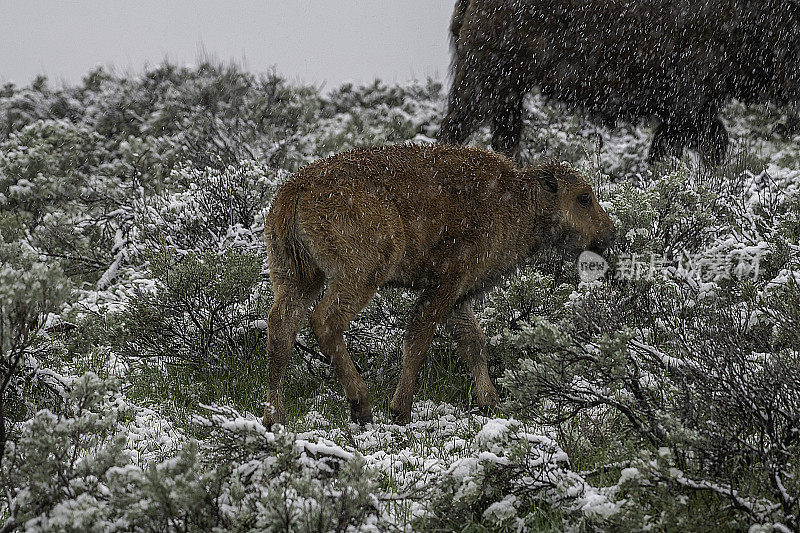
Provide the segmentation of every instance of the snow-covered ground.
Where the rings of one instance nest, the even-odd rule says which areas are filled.
[[[573,263],[548,257],[524,268],[475,307],[489,342],[492,377],[503,382],[503,412],[490,416],[470,408],[467,374],[443,335],[435,341],[408,426],[390,423],[384,403],[397,378],[404,317],[414,298],[403,291],[384,291],[360,316],[347,335],[348,343],[376,400],[375,422],[362,427],[345,422],[346,403],[330,368],[309,355],[317,349],[307,329],[301,332],[287,379],[288,427],[267,431],[259,421],[264,398],[263,321],[272,299],[260,233],[268,204],[278,185],[301,165],[355,146],[400,142],[432,142],[445,107],[441,86],[434,82],[342,88],[325,93],[215,65],[183,70],[166,64],[134,78],[92,72],[81,86],[9,88],[0,94],[0,312],[6,331],[28,331],[17,346],[0,332],[4,359],[24,352],[7,394],[9,436],[2,464],[0,519],[26,530],[390,530],[623,528],[744,527],[781,530],[798,523],[797,445],[800,371],[797,333],[800,268],[800,136],[790,110],[729,104],[723,116],[732,141],[729,164],[713,171],[699,167],[693,154],[651,170],[644,162],[654,125],[646,121],[598,127],[575,111],[531,95],[527,100],[522,159],[556,157],[585,172],[618,227],[621,237],[606,280],[579,284]],[[645,264],[638,278],[626,266],[638,258]],[[34,313],[13,323],[15,305]],[[472,141],[485,147],[490,137],[485,128]],[[725,452],[734,454],[726,468],[714,469]]]

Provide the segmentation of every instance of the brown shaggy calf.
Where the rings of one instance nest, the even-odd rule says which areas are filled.
[[[486,121],[493,123],[492,147],[511,156],[517,149],[521,133],[524,94],[535,88],[555,99],[581,105],[611,122],[620,117],[656,117],[661,122],[654,135],[649,156],[651,162],[669,154],[679,155],[687,147],[697,150],[708,165],[724,160],[729,134],[717,116],[722,106],[733,97],[748,102],[771,102],[796,105],[800,97],[800,3],[796,0],[705,0],[697,2],[682,0],[458,0],[452,19],[453,77],[448,110],[438,137],[444,143],[461,144]]]
[[[576,252],[584,249],[604,250],[613,238],[613,226],[584,179],[566,166],[550,163],[519,169],[505,156],[472,147],[397,145],[353,150],[307,165],[279,188],[266,220],[265,229],[275,301],[268,318],[269,392],[264,424],[284,423],[283,380],[292,345],[307,310],[327,285],[325,292],[310,314],[310,324],[323,353],[331,360],[350,404],[352,420],[364,423],[372,420],[368,390],[347,352],[343,334],[351,321],[367,304],[381,285],[403,286],[420,292],[405,334],[402,371],[390,408],[397,423],[410,421],[413,389],[438,323],[447,322],[472,375],[477,406],[496,407],[499,399],[487,371],[485,340],[471,308],[471,300],[497,282],[533,252],[545,246],[556,245]]]

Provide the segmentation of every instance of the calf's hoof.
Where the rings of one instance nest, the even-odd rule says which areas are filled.
[[[475,402],[478,408],[482,410],[491,411],[497,410],[500,404],[499,395],[493,386],[490,388],[487,387],[484,391],[475,391]]]
[[[265,408],[264,414],[262,419],[262,423],[266,428],[267,430],[271,430],[273,425],[278,422],[274,416],[274,412],[268,404]]]
[[[373,419],[370,403],[367,401],[352,401],[350,404],[350,408],[351,420],[362,425],[369,423],[372,423]]]
[[[285,424],[285,413],[282,398],[273,392],[269,392],[263,415],[262,422],[265,427],[270,430],[274,424]]]
[[[401,425],[405,425],[411,422],[411,412],[409,408],[407,411],[390,407],[389,410],[390,416],[392,420],[395,424]]]

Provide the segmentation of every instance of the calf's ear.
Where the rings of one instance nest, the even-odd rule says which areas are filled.
[[[537,169],[536,176],[539,183],[543,189],[553,194],[558,193],[558,181],[556,177],[554,172],[549,168],[545,168]]]

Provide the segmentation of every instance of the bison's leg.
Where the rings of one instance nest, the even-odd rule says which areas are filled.
[[[473,391],[476,403],[481,408],[495,408],[499,403],[499,396],[489,376],[487,364],[485,337],[480,327],[469,302],[465,302],[455,308],[448,320],[448,324],[460,355],[465,359],[474,381],[474,387]]]
[[[417,377],[432,341],[436,327],[451,311],[454,301],[450,292],[441,289],[424,291],[417,301],[411,314],[404,340],[402,368],[397,388],[390,405],[390,410],[395,421],[400,424],[407,424],[410,420],[413,395]]]
[[[715,166],[721,163],[725,160],[727,150],[729,142],[729,137],[726,129],[724,125],[718,117],[715,117],[707,123],[707,126],[699,130],[690,140],[690,147],[698,152],[704,164],[708,166]]]
[[[366,286],[357,277],[346,276],[339,279],[331,281],[324,295],[310,315],[310,323],[323,353],[332,361],[337,377],[343,386],[346,398],[350,404],[352,420],[359,423],[367,423],[372,421],[372,413],[366,385],[350,357],[345,344],[344,333],[349,323],[363,308],[375,294],[377,285]]]
[[[523,99],[522,95],[517,95],[512,98],[511,97],[495,108],[493,120],[493,127],[492,146],[494,150],[502,153],[510,157],[515,157],[518,148],[521,135],[523,120]]]
[[[463,144],[474,131],[480,126],[480,122],[476,117],[469,103],[461,104],[455,104],[451,103],[447,114],[443,119],[438,136],[439,142],[446,144],[458,145]]]
[[[687,131],[663,120],[656,130],[653,137],[647,160],[649,164],[653,164],[662,160],[669,156],[681,157],[684,149],[688,141]]]
[[[457,58],[456,61],[454,77],[448,99],[448,111],[442,122],[438,135],[438,139],[441,143],[458,145],[464,143],[474,131],[478,129],[488,119],[489,86],[485,79],[475,74],[476,70],[475,58]]]
[[[285,424],[285,413],[283,397],[284,376],[292,346],[308,308],[318,294],[323,284],[323,279],[318,271],[311,279],[309,285],[299,285],[296,281],[282,279],[275,276],[272,281],[275,300],[268,317],[267,356],[269,363],[269,387],[263,420],[264,425],[269,427],[274,423]]]
[[[706,113],[691,120],[673,121],[672,123],[665,121],[659,126],[654,135],[648,159],[651,164],[660,160],[669,155],[680,157],[687,146],[698,153],[703,163],[708,166],[714,166],[724,161],[728,146],[729,140],[727,132],[721,120],[715,116],[705,119]]]

